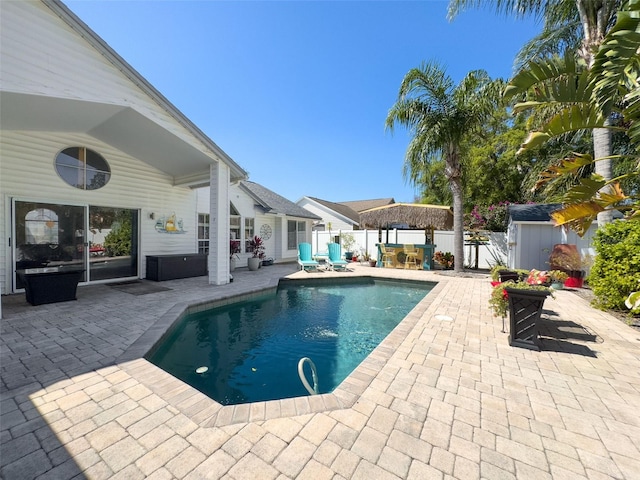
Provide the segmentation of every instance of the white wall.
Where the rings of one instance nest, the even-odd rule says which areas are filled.
[[[265,241],[265,258],[273,258],[275,262],[288,262],[297,260],[297,249],[288,250],[287,223],[290,220],[306,222],[307,241],[311,239],[311,229],[312,221],[304,218],[290,217],[279,214],[262,214],[255,205],[255,200],[236,184],[230,186],[229,198],[243,218],[254,218],[254,235],[260,235],[260,230],[263,225],[270,225],[272,232],[271,237]],[[209,187],[197,189],[197,213],[206,213],[209,196]],[[238,266],[246,266],[246,260],[252,255],[244,252],[239,255]]]
[[[0,70],[2,90],[7,91],[78,100],[84,100],[131,107],[172,133],[203,152],[209,152],[200,141],[194,141],[193,135],[145,92],[124,75],[119,69],[46,6],[38,1],[0,1],[0,46],[2,65]]]
[[[349,230],[353,229],[353,221],[340,216],[336,216],[334,212],[323,205],[303,197],[303,198],[296,202],[299,206],[320,217],[321,217],[327,229],[329,222],[331,225],[331,230]]]
[[[3,293],[8,293],[11,276],[11,251],[9,244],[11,233],[11,198],[30,201],[51,202],[66,204],[89,205],[136,209],[140,210],[140,238],[141,250],[139,270],[141,278],[145,276],[145,254],[193,253],[197,251],[196,194],[192,189],[185,187],[173,187],[171,178],[146,164],[86,135],[55,132],[36,132],[2,131],[0,138],[0,210],[4,213],[0,228],[1,249],[0,278]],[[97,190],[80,190],[66,184],[57,174],[54,167],[54,159],[59,151],[70,146],[85,146],[101,154],[111,167],[111,178],[105,187]],[[185,234],[161,234],[154,229],[157,218],[175,213],[177,218],[183,220]],[[156,220],[151,220],[148,215],[153,212]]]

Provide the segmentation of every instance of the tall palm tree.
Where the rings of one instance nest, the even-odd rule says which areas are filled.
[[[604,211],[611,212],[618,210],[624,212],[629,220],[640,220],[640,191],[632,188],[625,193],[621,187],[622,180],[640,177],[640,0],[628,0],[617,15],[617,21],[604,38],[591,69],[580,72],[572,58],[533,62],[512,79],[505,92],[507,96],[515,92],[530,91],[535,84],[537,93],[529,97],[528,105],[549,106],[558,101],[568,108],[557,109],[556,114],[536,131],[531,133],[521,148],[526,149],[579,130],[601,128],[620,131],[626,134],[629,140],[629,149],[614,158],[630,160],[629,165],[634,165],[617,178],[606,179],[596,174],[581,180],[579,184],[569,189],[564,198],[565,207],[552,215],[557,224],[568,225],[582,235],[591,223],[595,216]],[[566,176],[575,174],[583,166],[605,161],[587,154],[574,153],[541,174],[539,184],[546,184],[560,181]],[[605,123],[612,114],[621,120],[615,125]]]
[[[454,222],[454,254],[455,258],[454,271],[461,272],[464,266],[464,252],[462,162],[462,150],[463,140],[474,132],[489,115],[499,100],[502,82],[493,82],[484,71],[479,70],[471,72],[456,86],[453,81],[436,62],[427,62],[411,70],[405,76],[400,87],[397,100],[388,113],[385,126],[392,131],[396,124],[402,125],[409,130],[412,136],[406,153],[403,173],[405,178],[418,185],[425,174],[428,165],[433,161],[444,160],[444,173],[452,193]]]
[[[526,45],[521,52],[518,59],[520,64],[526,63],[533,58],[547,57],[551,54],[562,54],[564,50],[575,51],[580,59],[584,61],[588,70],[593,65],[596,53],[607,32],[613,25],[622,0],[449,0],[449,17],[453,18],[467,7],[479,7],[485,5],[494,9],[499,13],[513,14],[518,17],[531,15],[545,19],[542,33]],[[611,155],[611,134],[607,128],[595,128],[593,132],[593,148],[595,158],[605,159]],[[609,181],[612,176],[612,164],[610,160],[604,160],[596,163],[596,172]],[[612,218],[611,212],[603,212],[597,216],[599,224],[610,222]]]

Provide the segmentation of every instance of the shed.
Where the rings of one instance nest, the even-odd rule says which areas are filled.
[[[593,256],[591,241],[596,228],[591,227],[582,238],[568,228],[556,226],[551,217],[552,212],[559,209],[562,205],[558,203],[550,204],[534,204],[508,205],[508,225],[507,234],[508,256],[507,264],[509,268],[518,269],[534,269],[544,270],[549,269],[549,255],[555,244],[575,244],[582,257]]]

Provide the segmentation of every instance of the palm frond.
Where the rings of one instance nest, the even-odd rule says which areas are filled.
[[[624,10],[618,13],[617,21],[608,34],[598,52],[592,69],[595,101],[604,114],[609,115],[615,108],[615,101],[623,95],[623,102],[625,106],[622,113],[626,121],[631,122],[629,133],[632,142],[640,145],[640,86],[638,77],[640,69],[640,0],[629,0]]]
[[[517,95],[521,96],[525,94],[542,95],[542,89],[558,81],[564,81],[565,85],[569,83],[569,79],[573,79],[580,75],[585,69],[584,63],[576,59],[574,55],[570,52],[566,52],[564,57],[555,56],[549,59],[532,62],[528,64],[525,68],[517,73],[509,82],[504,92],[505,100],[509,101]]]
[[[517,54],[514,63],[514,67],[515,71],[519,71],[529,63],[545,59],[553,58],[558,52],[567,51],[576,51],[580,46],[582,39],[582,29],[579,21],[573,21],[562,24],[550,26],[545,25],[544,29],[540,33],[524,44],[524,45]]]

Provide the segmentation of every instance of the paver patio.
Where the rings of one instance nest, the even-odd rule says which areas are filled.
[[[640,479],[640,333],[566,290],[545,302],[548,323],[541,353],[509,346],[500,318],[493,318],[488,308],[490,285],[486,276],[452,277],[430,272],[378,269],[357,265],[347,274],[296,272],[295,264],[265,267],[256,272],[236,271],[234,284],[210,287],[204,277],[161,282],[168,290],[136,296],[103,284],[79,288],[77,301],[32,307],[25,302],[24,295],[4,296],[1,330],[1,360],[0,477],[8,479],[216,479],[454,479]],[[224,408],[140,358],[186,304],[200,303],[274,287],[281,276],[285,277],[377,275],[437,281],[438,285],[334,394]]]

